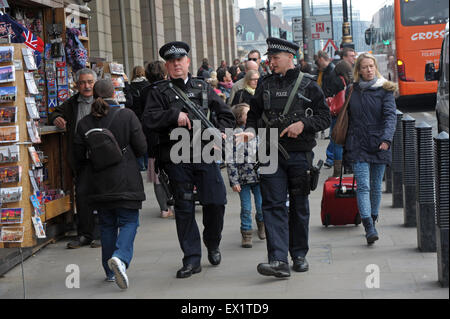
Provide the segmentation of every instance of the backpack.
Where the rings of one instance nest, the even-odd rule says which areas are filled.
[[[144,87],[141,89],[137,88],[131,84],[129,86],[129,92],[131,96],[132,100],[132,104],[131,107],[132,109],[138,117],[140,120],[144,108],[143,107],[143,103],[145,103],[146,102],[142,100],[141,91],[142,90],[146,88]]]
[[[104,128],[95,128],[88,130],[85,134],[85,140],[88,146],[88,158],[92,164],[95,171],[100,171],[121,162],[127,147],[122,149],[119,145],[113,133],[109,129],[109,128],[120,109],[116,109],[113,113],[109,122]]]

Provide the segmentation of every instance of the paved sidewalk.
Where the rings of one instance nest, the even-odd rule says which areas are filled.
[[[125,291],[120,290],[115,283],[104,282],[104,274],[101,265],[101,250],[87,247],[69,251],[65,247],[69,239],[49,245],[24,262],[27,298],[152,298],[171,299],[175,298],[262,299],[268,298],[281,299],[336,298],[352,299],[377,298],[430,298],[449,299],[449,289],[439,287],[437,272],[437,253],[421,253],[417,248],[417,229],[403,227],[403,209],[391,209],[391,194],[383,194],[380,216],[380,222],[376,225],[381,238],[371,247],[367,247],[362,226],[323,227],[320,218],[320,207],[323,181],[333,172],[329,169],[322,169],[321,182],[318,188],[310,197],[311,216],[310,225],[310,251],[307,257],[310,264],[310,271],[305,273],[292,272],[290,279],[278,279],[260,276],[255,269],[258,263],[267,261],[266,242],[258,239],[255,232],[253,249],[240,248],[240,207],[238,194],[231,191],[225,169],[222,170],[228,190],[228,197],[221,249],[223,258],[219,267],[213,267],[207,262],[206,250],[203,246],[202,272],[186,279],[175,279],[175,273],[181,266],[182,255],[177,239],[174,219],[160,219],[152,184],[146,183],[147,200],[140,216],[140,225],[136,239],[134,258],[128,272],[131,287]],[[0,299],[11,298],[23,298],[22,275],[20,264],[0,278]],[[70,272],[66,272],[66,267],[72,264],[78,265],[80,270],[80,288],[66,289],[66,279]],[[366,288],[366,280],[373,270],[366,271],[367,265],[376,265],[380,272],[380,288]],[[324,156],[328,140],[318,140],[319,144],[315,149],[316,161]],[[201,225],[201,208],[197,207],[197,222]]]

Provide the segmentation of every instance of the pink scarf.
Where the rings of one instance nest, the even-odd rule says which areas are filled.
[[[227,89],[231,89],[233,85],[233,82],[231,81],[229,82],[219,82],[219,84]]]

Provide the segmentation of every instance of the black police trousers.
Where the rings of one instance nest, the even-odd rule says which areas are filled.
[[[98,221],[93,213],[93,210],[90,206],[88,202],[88,195],[90,195],[90,183],[89,179],[90,179],[89,171],[85,165],[77,171],[76,176],[74,180],[75,188],[75,198],[77,217],[77,235],[86,237],[92,240],[100,238],[100,234],[99,230]]]
[[[265,226],[268,255],[269,262],[274,261],[280,261],[288,263],[288,251],[292,259],[299,257],[305,257],[309,249],[308,243],[309,223],[310,212],[308,196],[310,189],[307,182],[306,173],[308,169],[308,162],[304,152],[289,152],[290,159],[286,160],[283,156],[279,155],[277,172],[270,174],[261,174],[260,178],[260,182],[262,197],[262,208]],[[289,192],[289,209],[286,205],[288,190]]]
[[[215,163],[208,164],[202,163],[185,163],[175,164],[171,163],[164,166],[171,185],[175,200],[174,206],[177,232],[179,243],[184,254],[183,261],[183,265],[191,264],[195,266],[200,265],[201,257],[201,243],[199,230],[195,218],[194,186],[196,186],[199,201],[203,208],[203,223],[204,227],[203,236],[203,241],[208,250],[213,250],[219,247],[223,225],[226,200],[226,190],[223,179],[220,172],[219,166]]]

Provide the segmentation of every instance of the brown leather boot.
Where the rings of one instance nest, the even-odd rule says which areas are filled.
[[[242,242],[241,246],[244,248],[252,248],[252,230],[246,231],[241,230],[242,238]]]
[[[266,239],[265,228],[264,222],[257,221],[258,233],[258,235],[259,239],[263,240]]]
[[[342,160],[334,160],[334,168],[333,177],[340,177],[340,175],[342,167]]]

